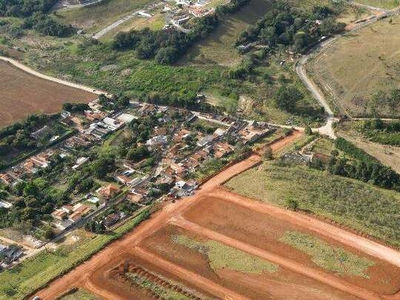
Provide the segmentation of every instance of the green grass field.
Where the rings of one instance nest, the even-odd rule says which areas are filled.
[[[375,263],[366,258],[355,255],[341,248],[332,246],[314,236],[295,231],[291,232],[286,232],[279,240],[284,243],[289,245],[311,256],[313,262],[324,269],[342,276],[357,276],[366,278],[370,278],[366,273],[369,267],[375,266]]]
[[[91,239],[72,246],[63,246],[53,252],[45,250],[41,252],[37,255],[26,260],[11,270],[0,273],[0,299],[5,300],[16,299],[20,299],[40,288],[53,279],[68,271],[74,267],[87,259],[100,250],[106,245],[112,241],[118,238],[135,227],[147,216],[148,212],[144,211],[139,215],[118,228],[110,234],[98,235]]]
[[[221,269],[228,269],[251,274],[261,274],[264,272],[273,273],[278,271],[279,266],[263,259],[212,240],[203,241],[199,241],[184,235],[174,235],[173,239],[175,243],[197,251],[207,256],[209,261],[209,264],[212,270],[217,271]]]
[[[332,175],[306,167],[299,167],[281,166],[277,163],[270,162],[249,170],[227,182],[226,187],[238,193],[251,198],[272,203],[281,206],[286,206],[286,201],[291,199],[298,202],[300,209],[310,211],[318,215],[323,216],[380,239],[396,247],[400,247],[400,231],[398,215],[400,208],[400,194],[392,191],[380,189],[366,183],[350,179]]]

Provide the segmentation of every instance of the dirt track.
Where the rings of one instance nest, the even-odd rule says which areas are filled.
[[[400,253],[388,248],[318,220],[291,212],[236,195],[218,187],[232,177],[254,166],[260,162],[260,156],[252,155],[247,159],[232,166],[205,183],[195,195],[173,204],[169,204],[155,214],[131,233],[120,240],[113,243],[97,254],[91,259],[64,276],[52,282],[49,286],[37,294],[43,299],[53,299],[72,288],[78,286],[85,287],[94,293],[107,299],[119,299],[111,292],[91,281],[91,275],[93,271],[105,266],[115,266],[115,262],[119,257],[133,252],[137,256],[150,262],[156,262],[157,266],[189,282],[203,290],[207,291],[218,297],[226,299],[247,299],[241,295],[184,268],[177,266],[161,257],[141,248],[140,243],[151,234],[172,222],[213,239],[255,255],[270,260],[298,273],[318,280],[330,286],[365,299],[399,299],[399,294],[389,297],[379,296],[367,290],[347,283],[341,279],[288,260],[264,250],[230,238],[181,219],[183,212],[209,194],[214,196],[226,198],[235,203],[257,211],[274,215],[323,235],[333,238],[362,251],[400,266]],[[287,140],[293,141],[294,137],[290,136],[277,145],[273,145],[273,150],[277,151],[288,144]]]

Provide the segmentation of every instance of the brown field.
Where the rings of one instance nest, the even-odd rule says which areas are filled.
[[[382,299],[400,300],[400,253],[381,245],[314,218],[240,196],[220,187],[227,180],[260,163],[259,155],[252,155],[247,159],[226,169],[204,184],[194,196],[167,205],[127,236],[112,244],[89,260],[64,276],[52,282],[37,294],[43,299],[52,299],[74,287],[80,287],[106,299],[160,299],[160,290],[166,293],[164,299],[179,293],[181,299]],[[297,232],[311,236],[334,250],[338,257],[331,266],[321,266],[314,256],[282,241],[282,237],[289,232]],[[367,261],[367,265],[359,275],[352,268],[357,269]],[[132,274],[145,280],[132,282]],[[274,151],[279,151],[280,147],[273,146]],[[337,268],[338,272],[332,271],[331,267]],[[277,145],[286,146],[282,141]],[[287,140],[294,140],[291,135]],[[321,247],[317,242],[315,247]]]
[[[384,19],[341,38],[327,47],[308,64],[307,68],[316,82],[322,89],[324,93],[332,98],[342,112],[354,117],[368,115],[375,109],[380,116],[397,117],[400,112],[400,106],[390,108],[387,104],[373,101],[373,95],[381,90],[386,93],[399,88],[399,68],[400,58],[399,51],[400,39],[397,33],[400,27],[400,18],[396,16],[389,19]]]
[[[91,93],[42,79],[29,74],[19,69],[4,61],[0,61],[0,84],[1,88],[0,107],[0,127],[10,125],[27,117],[28,115],[38,113],[54,113],[59,112],[62,108],[62,104],[68,102],[74,103],[81,102],[89,102],[96,99],[96,95]]]

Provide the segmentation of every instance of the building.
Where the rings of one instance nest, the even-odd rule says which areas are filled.
[[[120,190],[120,189],[117,185],[113,184],[110,184],[106,186],[99,189],[98,192],[99,195],[101,199],[105,200],[109,200],[117,194]]]

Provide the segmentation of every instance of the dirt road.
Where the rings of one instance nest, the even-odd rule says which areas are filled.
[[[176,225],[196,234],[222,243],[229,246],[262,258],[279,265],[287,269],[324,283],[345,292],[366,300],[374,300],[379,299],[379,295],[376,294],[348,283],[344,280],[334,276],[303,265],[254,246],[242,242],[231,238],[191,222],[179,217],[175,217],[172,221],[172,224]]]
[[[11,58],[0,56],[0,60],[5,61],[22,70],[30,74],[46,80],[47,80],[67,86],[82,90],[88,92],[93,93],[98,95],[102,94],[106,94],[107,96],[107,92],[99,90],[93,88],[78,84],[70,82],[53,77],[40,73]]]
[[[295,225],[303,227],[322,235],[338,241],[344,244],[378,258],[386,261],[400,268],[400,252],[347,231],[306,215],[300,214],[287,210],[278,207],[267,203],[263,203],[232,193],[224,188],[220,188],[213,191],[213,195],[247,208],[267,214],[287,221]]]
[[[143,249],[136,247],[133,251],[134,254],[144,259],[153,263],[157,264],[157,266],[167,270],[177,276],[185,279],[194,283],[199,287],[211,293],[221,299],[244,300],[249,299],[232,291],[219,285],[212,281],[204,277],[185,269],[174,264],[168,261],[157,255]]]
[[[142,224],[131,233],[120,240],[113,243],[95,255],[88,261],[80,265],[76,268],[62,277],[57,279],[49,284],[46,288],[36,294],[45,300],[51,300],[64,293],[74,287],[78,286],[85,285],[91,272],[109,263],[114,259],[122,254],[130,251],[134,245],[138,245],[139,242],[149,234],[157,230],[166,224],[174,215],[178,214],[200,199],[203,194],[225,182],[232,177],[254,166],[260,161],[260,156],[253,155],[248,158],[234,165],[220,173],[203,185],[199,191],[193,196],[185,199],[177,203],[166,205],[163,210],[154,214],[150,219]],[[99,291],[99,294],[104,294],[104,292]],[[96,293],[96,291],[91,289],[91,291]]]

